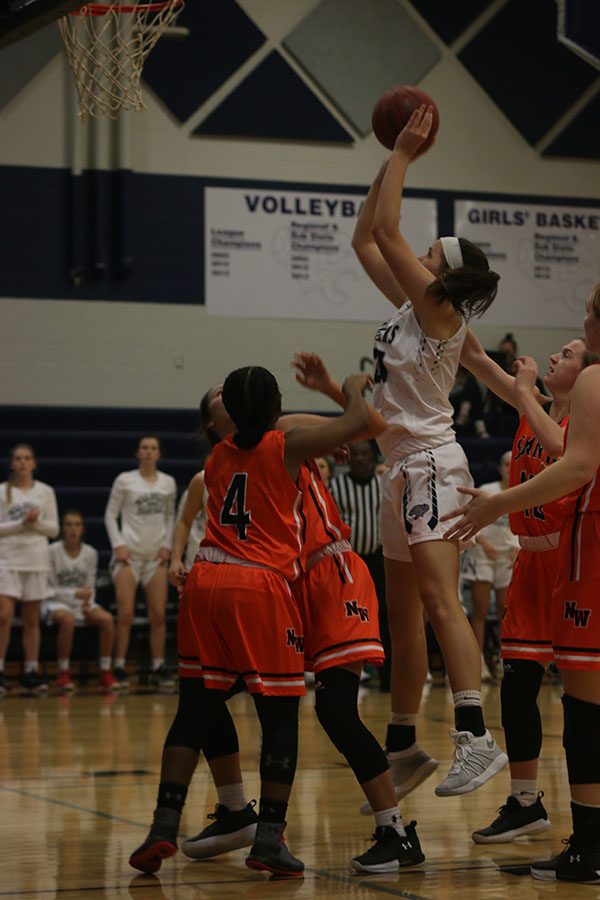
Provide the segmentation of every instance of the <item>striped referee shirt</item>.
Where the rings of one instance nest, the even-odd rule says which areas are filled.
[[[379,477],[375,475],[366,483],[360,483],[353,480],[348,473],[333,477],[329,485],[329,489],[344,521],[348,524],[351,529],[350,541],[354,551],[360,555],[375,553],[381,545],[379,533],[379,511],[381,499],[381,490]]]

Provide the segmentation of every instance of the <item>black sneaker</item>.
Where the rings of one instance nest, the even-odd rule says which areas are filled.
[[[129,864],[140,871],[150,874],[159,870],[163,860],[174,855],[177,850],[177,837],[180,819],[180,813],[172,809],[159,808],[155,812],[154,821],[147,838],[131,855],[129,859]]]
[[[406,836],[400,836],[392,826],[380,826],[376,828],[373,836],[374,844],[370,849],[360,856],[353,858],[351,862],[353,869],[358,872],[381,874],[381,873],[396,872],[401,868],[418,865],[424,861],[425,857],[422,851],[416,831],[416,821],[412,821],[409,825],[405,826]]]
[[[150,683],[161,690],[171,690],[175,688],[176,683],[169,670],[164,663],[162,665],[152,671],[150,677]]]
[[[246,865],[252,869],[269,872],[275,875],[293,877],[304,877],[304,863],[292,855],[286,845],[283,833],[287,823],[271,823],[263,821],[258,821],[254,840],[250,854],[246,859]]]
[[[129,688],[129,680],[128,676],[124,667],[115,667],[113,671],[114,678],[115,678],[118,684],[118,688],[125,690]]]
[[[181,848],[185,856],[192,859],[207,859],[235,849],[252,846],[255,838],[258,817],[254,810],[257,801],[251,800],[243,810],[233,811],[223,804],[217,804],[214,813],[209,814],[208,819],[216,820],[195,836],[183,841]]]
[[[21,693],[24,695],[40,695],[46,693],[48,690],[48,685],[45,679],[40,675],[38,671],[31,671],[24,674],[21,680]]]
[[[529,806],[522,806],[516,797],[509,795],[505,804],[498,809],[499,814],[489,827],[474,831],[471,836],[473,841],[477,843],[498,843],[509,842],[522,835],[531,835],[547,830],[551,825],[548,815],[541,801],[544,792],[539,792],[535,803]]]
[[[584,849],[576,844],[574,834],[562,841],[566,846],[564,851],[551,859],[533,862],[531,866],[531,875],[538,880],[551,881],[563,881],[579,883],[600,883],[600,850]]]

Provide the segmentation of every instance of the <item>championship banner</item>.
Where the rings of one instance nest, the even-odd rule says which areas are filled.
[[[219,316],[261,317],[379,322],[389,317],[393,309],[366,276],[351,247],[352,234],[365,195],[299,190],[269,190],[253,188],[205,187],[205,301],[208,314]],[[437,237],[437,205],[434,199],[406,198],[402,201],[402,231],[417,254],[424,254]]]
[[[594,284],[600,280],[600,207],[581,207],[562,205],[536,205],[468,200],[455,202],[455,233],[470,239],[481,247],[488,257],[491,266],[501,277],[497,298],[483,317],[483,322],[511,327],[524,326],[582,328],[585,302]]]

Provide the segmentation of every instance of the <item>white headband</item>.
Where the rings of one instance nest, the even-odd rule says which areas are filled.
[[[462,267],[464,264],[460,243],[458,238],[453,236],[440,237],[443,254],[450,269],[454,269]]]

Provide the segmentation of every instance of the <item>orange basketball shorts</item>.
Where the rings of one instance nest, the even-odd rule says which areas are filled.
[[[569,516],[562,527],[559,548],[559,571],[552,600],[552,634],[556,663],[562,669],[600,670],[600,512],[587,512],[582,514]]]
[[[380,636],[378,621],[378,603],[372,579],[365,563],[356,553],[346,551],[323,557],[314,567],[310,568],[304,576],[292,583],[291,587],[298,604],[304,625],[306,666],[316,672],[328,668],[358,662],[381,665],[385,658]]]
[[[178,620],[179,677],[202,677],[206,688],[228,690],[241,674],[249,692],[276,696],[305,695],[302,619],[288,585],[283,577],[270,570],[233,564],[200,562],[192,567],[181,596]]]
[[[506,599],[504,616],[501,628],[501,651],[503,659],[520,659],[533,660],[545,665],[554,661],[552,641],[551,616],[552,597],[559,568],[559,548],[542,551],[532,551],[521,549],[514,564],[513,572]]]

